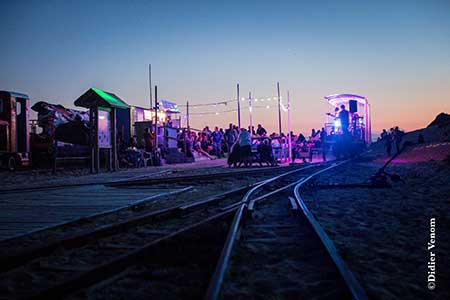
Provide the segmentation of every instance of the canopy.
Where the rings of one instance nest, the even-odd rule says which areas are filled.
[[[29,96],[25,94],[15,92],[11,91],[0,91],[0,93],[6,93],[10,95],[11,97],[20,98],[29,99]]]
[[[325,96],[324,98],[332,105],[337,106],[341,104],[350,100],[355,100],[359,103],[364,105],[368,104],[367,99],[363,96],[358,95],[354,94],[332,94],[334,95]]]
[[[91,88],[78,98],[74,103],[75,105],[87,108],[96,107],[102,107],[113,108],[126,109],[130,106],[124,101],[114,94],[95,88]]]

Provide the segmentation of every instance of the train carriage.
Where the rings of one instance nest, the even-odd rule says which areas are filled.
[[[0,162],[1,166],[13,171],[16,167],[29,165],[30,161],[29,152],[30,148],[29,139],[29,131],[28,127],[29,117],[29,97],[24,94],[8,91],[0,91]]]

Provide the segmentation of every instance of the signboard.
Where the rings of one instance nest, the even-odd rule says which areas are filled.
[[[111,126],[110,113],[109,109],[99,107],[98,112],[98,147],[101,148],[111,148]]]
[[[166,100],[161,100],[162,108],[163,110],[175,113],[179,113],[180,112],[178,107],[177,104]]]

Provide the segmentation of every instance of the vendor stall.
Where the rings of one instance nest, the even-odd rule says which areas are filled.
[[[117,127],[117,110],[128,110],[129,106],[127,103],[114,94],[95,88],[91,88],[78,98],[74,103],[77,106],[85,107],[89,109],[89,116],[91,132],[90,146],[91,150],[91,172],[95,172],[98,173],[100,168],[100,150],[103,150],[109,163],[108,169],[117,171],[118,165]]]

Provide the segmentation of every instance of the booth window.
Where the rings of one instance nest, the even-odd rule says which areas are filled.
[[[21,114],[22,110],[22,103],[20,102],[16,102],[16,115],[19,116]]]

